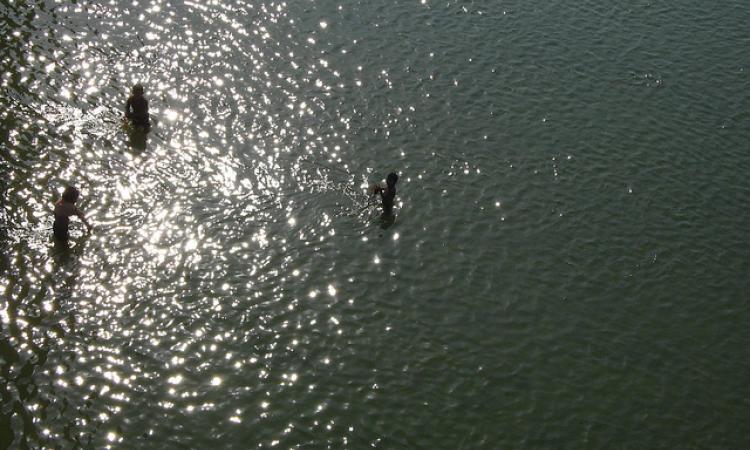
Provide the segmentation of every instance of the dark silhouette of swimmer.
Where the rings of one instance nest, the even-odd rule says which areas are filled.
[[[373,194],[380,194],[382,202],[383,214],[388,216],[392,215],[392,211],[396,193],[396,184],[398,180],[398,175],[395,173],[390,173],[387,177],[386,181],[387,185],[386,187],[382,187],[376,184],[372,188]]]
[[[81,210],[75,205],[80,194],[78,190],[72,186],[68,186],[63,193],[61,199],[55,203],[54,213],[53,234],[58,240],[67,241],[69,238],[69,228],[70,216],[77,215],[86,226],[89,233],[92,227]]]
[[[150,124],[148,110],[148,102],[144,95],[144,87],[140,84],[135,84],[132,89],[132,95],[127,100],[125,108],[125,117],[130,120],[133,125],[137,127],[141,127],[147,130],[150,128]]]

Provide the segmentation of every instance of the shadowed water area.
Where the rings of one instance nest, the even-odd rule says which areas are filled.
[[[750,153],[750,3],[706,2],[410,1],[27,1],[0,2],[0,194],[0,447],[227,448],[749,448],[750,336],[748,212]],[[81,188],[79,205],[96,227],[91,235],[74,219],[68,246],[51,240],[52,206],[67,183]],[[123,104],[136,81],[144,84],[154,126],[148,135],[122,127]],[[381,221],[379,207],[365,192],[393,170],[400,174],[394,220]]]

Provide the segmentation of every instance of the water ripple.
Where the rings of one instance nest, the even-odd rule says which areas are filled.
[[[1,4],[0,212],[0,397],[0,447],[190,447],[231,446],[350,448],[616,446],[745,448],[742,374],[746,372],[745,239],[736,224],[745,222],[746,117],[741,99],[747,70],[742,52],[749,9],[741,5],[579,4],[508,2],[490,5],[432,1],[384,3],[183,1],[92,2],[38,1]],[[52,205],[69,182],[82,190],[79,206],[97,226],[91,235],[74,221],[70,246],[50,241]],[[122,126],[123,103],[134,83],[145,85],[153,127],[147,135]],[[400,174],[395,221],[384,221],[366,189],[395,170]]]

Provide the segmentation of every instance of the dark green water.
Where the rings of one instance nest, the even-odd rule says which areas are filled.
[[[93,2],[5,0],[1,5],[0,247],[0,448],[442,448],[748,448],[750,350],[748,261],[750,101],[750,5],[742,2],[468,2],[269,2],[213,1]],[[52,205],[68,182],[82,189],[81,207],[97,227],[89,236],[77,222],[68,248],[51,241]],[[144,83],[155,124],[148,136],[129,133],[120,126],[123,104],[133,83]],[[400,174],[395,222],[383,223],[364,192],[394,169]]]

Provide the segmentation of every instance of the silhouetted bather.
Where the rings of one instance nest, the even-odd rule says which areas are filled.
[[[379,193],[381,197],[383,212],[386,215],[391,215],[396,193],[396,184],[398,180],[398,175],[395,173],[390,173],[387,178],[387,187],[382,187],[378,185],[373,186],[373,193],[375,194]]]
[[[125,108],[125,117],[131,121],[134,126],[149,128],[150,126],[148,107],[148,102],[144,96],[144,87],[140,84],[135,84],[132,89],[132,94],[127,100]]]
[[[90,232],[92,227],[86,219],[82,211],[75,205],[79,196],[79,191],[74,187],[68,186],[63,193],[61,199],[55,204],[54,213],[53,233],[56,238],[62,240],[69,240],[69,228],[70,216],[74,215],[78,216]]]

